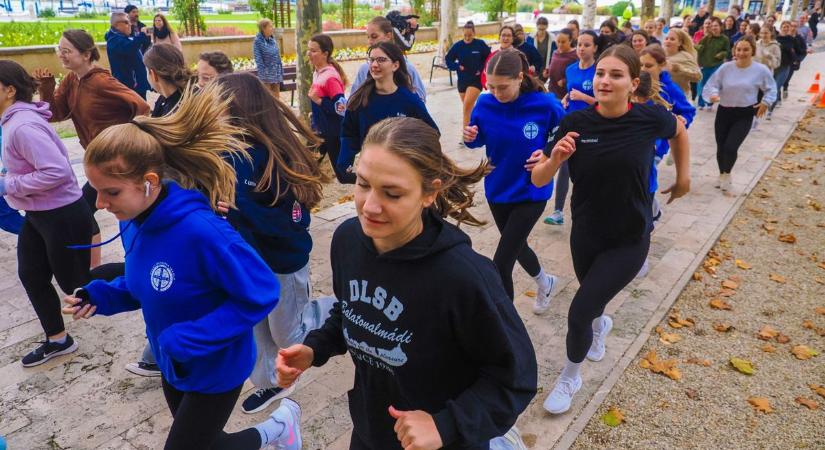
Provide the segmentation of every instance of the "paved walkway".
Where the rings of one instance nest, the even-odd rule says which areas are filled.
[[[24,369],[18,361],[43,334],[16,275],[15,236],[0,233],[0,435],[6,435],[11,449],[161,449],[171,421],[157,380],[132,376],[122,368],[139,356],[144,343],[142,318],[139,312],[69,324],[68,329],[80,344],[79,352],[32,369]],[[563,365],[567,308],[577,285],[573,275],[568,242],[569,225],[555,228],[539,223],[529,239],[546,268],[563,279],[562,288],[547,315],[538,318],[529,311],[533,300],[523,294],[535,286],[520,268],[516,268],[516,304],[532,338],[538,356],[540,385],[543,389],[517,423],[523,434],[534,449],[565,448],[570,444],[643,343],[653,325],[659,321],[742,201],[742,196],[725,197],[711,185],[717,174],[712,113],[700,112],[690,132],[692,148],[691,163],[693,190],[687,197],[665,208],[664,219],[655,232],[651,249],[651,271],[646,278],[632,282],[608,307],[616,326],[608,341],[605,361],[584,364],[584,386],[568,414],[552,417],[540,405]],[[294,397],[302,405],[305,449],[347,449],[350,423],[345,392],[352,386],[352,364],[347,356],[332,360],[325,368],[309,370]],[[805,94],[815,67],[823,67],[825,54],[812,55],[794,77],[789,98],[769,122],[763,121],[744,143],[734,176],[735,191],[741,194],[750,190],[784,142],[808,104],[809,94]],[[430,87],[429,108],[443,133],[442,143],[453,158],[466,165],[476,163],[483,154],[458,147],[461,116],[456,92],[447,85],[446,78],[440,78]],[[330,294],[329,241],[335,227],[355,212],[351,202],[323,210],[313,217],[312,279],[315,295]],[[493,225],[475,229],[464,227],[470,233],[476,250],[491,257],[500,236]],[[262,420],[266,414],[244,415],[237,408],[227,428],[237,430]],[[116,223],[112,216],[99,211],[104,238],[116,234]],[[82,175],[81,151],[75,138],[68,140],[76,170]],[[104,262],[121,260],[122,248],[115,243],[104,248]],[[662,165],[660,185],[669,186],[675,174],[672,167]],[[484,218],[491,218],[482,198],[477,210]]]

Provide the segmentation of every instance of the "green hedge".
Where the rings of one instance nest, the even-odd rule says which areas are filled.
[[[2,22],[0,25],[0,47],[7,47],[41,45],[56,45],[65,29],[78,28],[84,29],[92,35],[96,41],[105,41],[104,35],[110,28],[108,24],[83,24],[63,23],[41,22]]]

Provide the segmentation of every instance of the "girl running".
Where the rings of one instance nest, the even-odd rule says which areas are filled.
[[[651,43],[650,38],[648,34],[645,30],[636,30],[631,34],[630,44],[632,48],[636,53],[638,55],[640,55],[641,51]]]
[[[484,147],[494,169],[485,179],[485,194],[496,225],[502,235],[493,257],[510,300],[515,299],[512,274],[516,260],[538,284],[538,290],[533,311],[538,315],[546,312],[557,281],[555,277],[545,272],[536,255],[526,242],[533,227],[541,216],[552,193],[552,186],[537,188],[530,183],[529,172],[525,168],[525,160],[530,166],[531,154],[536,148],[543,148],[564,114],[561,104],[551,95],[546,94],[540,82],[530,74],[527,59],[517,50],[503,50],[493,56],[487,67],[488,88],[492,94],[481,96],[472,116],[470,124],[464,131],[464,141],[469,148]]]
[[[301,343],[309,330],[303,321],[304,311],[310,301],[309,262],[312,240],[308,230],[311,218],[309,210],[318,204],[322,197],[322,176],[315,154],[309,149],[320,144],[318,138],[285,104],[265,95],[267,89],[250,73],[238,73],[221,77],[216,81],[224,90],[224,96],[231,101],[229,108],[232,124],[246,132],[245,142],[251,161],[237,156],[230,159],[237,175],[235,202],[236,208],[228,210],[228,220],[250,246],[254,248],[278,279],[280,286],[278,305],[267,317],[255,326],[257,361],[249,380],[259,389],[243,402],[242,409],[246,414],[261,411],[274,401],[287,396],[291,391],[276,387],[274,364],[278,349]]]
[[[280,351],[276,362],[280,387],[288,387],[311,366],[322,367],[331,357],[349,352],[355,365],[355,384],[348,397],[354,427],[349,449],[488,449],[492,438],[505,434],[535,395],[537,367],[533,347],[519,316],[502,287],[493,263],[472,250],[468,236],[443,218],[448,216],[463,224],[478,225],[482,223],[468,211],[474,200],[470,187],[490,170],[487,162],[469,170],[456,166],[441,150],[438,133],[424,122],[413,118],[393,117],[376,124],[369,132],[357,168],[355,202],[358,217],[346,221],[335,231],[331,246],[333,286],[338,301],[324,327],[310,333],[304,343]]]
[[[691,86],[699,81],[702,77],[701,70],[698,65],[696,52],[690,37],[684,30],[677,28],[671,28],[665,37],[663,45],[670,68],[671,77],[675,84],[680,87],[686,96],[692,97],[692,90]]]
[[[555,415],[569,410],[573,396],[581,387],[581,364],[585,358],[600,362],[605,352],[604,341],[612,326],[612,320],[602,314],[607,303],[636,276],[648,252],[651,227],[651,198],[648,188],[649,174],[657,138],[671,139],[677,174],[676,183],[664,192],[671,194],[669,202],[686,194],[690,187],[688,136],[683,124],[661,105],[631,104],[629,100],[639,84],[640,62],[634,51],[626,46],[614,46],[602,53],[597,63],[594,87],[597,103],[595,107],[573,112],[565,116],[556,134],[552,149],[532,170],[532,181],[537,187],[549,184],[563,161],[569,161],[571,178],[573,182],[571,245],[574,269],[580,285],[572,301],[568,315],[567,360],[556,384],[544,403],[544,408]]]
[[[160,117],[169,114],[175,109],[187,87],[193,79],[194,75],[185,62],[184,57],[180,50],[170,44],[155,44],[144,54],[143,61],[148,73],[148,79],[152,89],[159,93],[160,97],[156,101],[150,117]]]
[[[412,91],[405,58],[399,48],[391,42],[380,42],[369,49],[370,73],[366,81],[349,99],[342,127],[340,156],[337,161],[338,171],[351,173],[355,156],[361,149],[363,140],[372,125],[388,117],[402,116],[419,118],[438,131],[437,126],[429,114],[423,102]]]
[[[462,126],[468,126],[470,115],[478,97],[483,89],[481,81],[481,75],[484,64],[491,52],[490,48],[485,41],[475,38],[475,27],[472,21],[468,21],[464,26],[463,39],[452,46],[445,57],[445,61],[450,70],[457,71],[457,79],[458,91],[461,99],[463,111],[463,121]]]
[[[220,75],[226,73],[233,73],[234,69],[231,61],[226,54],[220,51],[206,52],[200,54],[196,67],[198,79],[198,87],[203,88],[209,82],[215,79]]]
[[[595,73],[595,56],[598,49],[596,45],[597,36],[594,32],[587,30],[580,35],[577,44],[576,50],[578,58],[578,62],[569,65],[566,69],[565,79],[568,91],[562,101],[566,113],[584,109],[595,103],[593,88],[593,80]],[[560,168],[554,186],[555,193],[554,212],[544,219],[544,223],[554,225],[562,225],[564,221],[563,211],[569,186],[569,171],[566,161]]]
[[[712,16],[706,20],[709,34],[703,37],[701,41],[696,45],[698,62],[701,68],[702,76],[702,80],[698,83],[697,90],[699,94],[698,103],[699,110],[712,109],[712,105],[708,105],[705,99],[701,94],[705,85],[712,75],[729,57],[731,48],[727,36],[723,35],[721,21],[718,17]]]
[[[68,293],[89,282],[89,250],[72,250],[69,246],[90,244],[92,234],[92,217],[87,204],[83,199],[68,157],[68,151],[48,121],[51,116],[48,105],[43,102],[33,102],[33,95],[37,88],[37,82],[17,62],[2,60],[0,64],[0,125],[4,129],[2,152],[2,173],[0,177],[0,198],[5,198],[13,208],[26,211],[24,222],[18,236],[18,274],[47,338],[35,349],[22,358],[23,367],[37,366],[54,357],[76,351],[78,346],[66,332],[60,310],[60,299],[52,284],[53,276],[64,293]]]
[[[774,78],[776,82],[778,94],[768,110],[767,116],[767,120],[770,120],[774,109],[781,103],[782,98],[779,94],[784,84],[791,72],[793,66],[797,61],[798,56],[796,52],[796,41],[791,31],[791,23],[788,21],[782,21],[780,27],[780,31],[776,39],[781,49],[781,59],[779,67],[774,72]]]
[[[572,34],[569,29],[562,29],[556,36],[557,49],[551,59],[549,70],[547,74],[548,82],[548,90],[554,94],[557,99],[562,99],[567,93],[565,74],[567,67],[577,61],[577,50],[571,47],[572,39]]]
[[[39,81],[38,91],[41,101],[48,103],[51,114],[50,122],[58,122],[71,119],[78,136],[81,146],[85,149],[98,134],[110,126],[125,123],[137,116],[149,114],[150,109],[144,99],[113,77],[110,72],[98,65],[100,54],[92,36],[83,30],[65,30],[57,46],[57,54],[62,66],[69,71],[60,83],[60,87],[55,91],[56,82],[53,74],[47,69],[36,69],[32,75]],[[88,182],[82,188],[83,195],[92,216],[96,210],[96,193]],[[101,263],[100,251],[97,247],[91,250],[91,267],[97,267]],[[97,222],[93,220],[93,242],[100,242],[100,231]]]
[[[307,56],[315,70],[313,74],[313,82],[309,92],[312,111],[312,128],[324,140],[319,149],[322,156],[327,155],[337,178],[340,183],[352,184],[355,180],[355,175],[340,170],[336,164],[339,156],[341,142],[340,138],[344,104],[345,106],[344,89],[348,80],[342,67],[332,57],[334,49],[333,41],[329,36],[322,34],[315,34],[308,42]]]
[[[486,70],[490,59],[499,51],[505,50],[513,47],[513,43],[515,38],[515,32],[514,28],[508,25],[506,25],[501,27],[499,34],[499,49],[491,52],[491,53],[484,62],[484,69],[481,73],[481,83],[484,90],[487,86]]]
[[[711,78],[706,85],[702,94],[710,103],[720,103],[714,123],[714,127],[717,146],[717,161],[720,175],[715,187],[719,188],[725,193],[730,193],[732,184],[731,172],[737,158],[738,150],[751,129],[753,118],[762,116],[777,97],[780,84],[775,82],[768,68],[760,63],[753,61],[753,57],[756,53],[756,45],[752,38],[746,37],[739,40],[735,48],[734,61],[726,63]],[[761,101],[756,98],[761,90],[764,95]]]
[[[126,274],[111,281],[95,280],[65,300],[64,312],[78,319],[142,309],[150,344],[161,368],[163,391],[173,419],[164,449],[256,449],[280,439],[286,444],[291,434],[299,444],[282,448],[300,449],[298,424],[300,409],[287,399],[265,424],[228,435],[222,430],[255,363],[254,327],[278,304],[279,282],[268,266],[229,224],[212,211],[220,199],[235,199],[235,172],[221,157],[228,153],[240,158],[245,154],[245,144],[236,138],[243,130],[231,125],[225,112],[230,102],[222,99],[220,87],[212,83],[195,96],[187,91],[176,112],[160,118],[143,118],[107,129],[90,143],[83,160],[87,177],[99,193],[97,202],[121,220],[121,236],[126,252]],[[183,185],[170,181],[161,183],[166,165],[177,171]]]
[[[545,70],[537,74],[542,82],[547,81],[546,70],[549,66],[553,51],[555,50],[553,36],[547,31],[549,24],[548,19],[542,16],[537,19],[536,24],[536,31],[534,35],[534,44],[542,59]],[[574,35],[578,36],[578,31],[577,29],[573,31]],[[571,25],[569,22],[568,27]],[[576,22],[576,28],[578,25]]]

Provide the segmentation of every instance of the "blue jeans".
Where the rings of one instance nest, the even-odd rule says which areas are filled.
[[[777,92],[776,99],[770,107],[770,111],[772,112],[776,106],[780,103],[781,99],[781,94],[783,86],[785,82],[788,78],[790,74],[791,70],[791,66],[781,66],[774,71],[774,79],[776,83]]]
[[[703,96],[703,90],[704,86],[713,74],[721,65],[721,64],[709,67],[702,67],[701,69],[702,79],[698,83],[697,87],[698,97],[698,106],[700,107],[709,106],[710,104],[706,102]]]
[[[19,234],[24,222],[24,217],[20,215],[18,211],[10,207],[4,198],[0,195],[0,229],[13,234]]]

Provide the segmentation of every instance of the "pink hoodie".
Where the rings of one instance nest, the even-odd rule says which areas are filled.
[[[79,199],[81,192],[68,157],[68,151],[48,121],[51,116],[48,103],[42,102],[28,103],[17,101],[0,116],[0,124],[3,128],[2,163],[7,172],[4,178],[6,200],[14,208],[29,211],[42,211],[55,209],[69,204]]]

